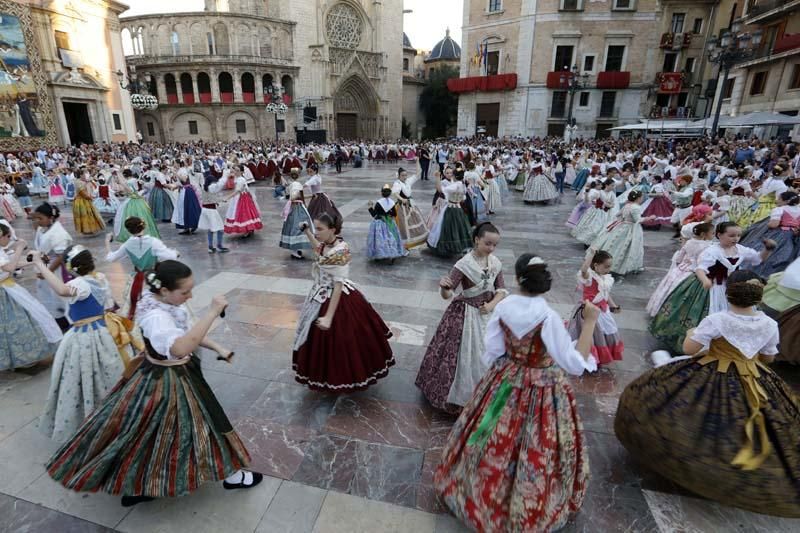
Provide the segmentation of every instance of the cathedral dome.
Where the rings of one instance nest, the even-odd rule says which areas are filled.
[[[403,47],[406,48],[413,48],[412,46],[409,38],[405,32],[403,32]]]
[[[460,46],[450,37],[450,30],[448,28],[444,39],[438,42],[434,47],[426,61],[426,62],[442,60],[459,60],[461,52]]]

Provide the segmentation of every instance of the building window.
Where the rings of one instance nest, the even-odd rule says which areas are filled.
[[[486,68],[487,70],[486,75],[497,75],[499,71],[499,61],[500,51],[492,51],[487,53],[487,57]]]
[[[677,101],[677,107],[682,108],[682,107],[686,107],[688,99],[688,92],[682,92],[678,94]]]
[[[567,98],[567,91],[554,91],[552,95],[551,112],[549,117],[556,118],[563,118],[565,114]]]
[[[113,128],[114,132],[120,132],[123,130],[122,123],[122,118],[120,113],[116,112],[112,112],[112,116]]]
[[[502,0],[489,0],[489,6],[488,10],[490,13],[497,12],[502,10]]]
[[[590,98],[590,92],[586,91],[580,93],[579,100],[579,107],[587,107],[589,106]]]
[[[70,43],[69,34],[66,32],[56,30],[54,33],[55,37],[56,46],[58,49],[71,50]]]
[[[247,133],[246,122],[244,119],[238,119],[235,121],[236,133],[239,134],[243,134]]]
[[[672,33],[682,33],[685,19],[685,13],[674,13],[672,17],[671,30]]]
[[[695,68],[696,58],[690,57],[689,56],[686,60],[685,67],[685,72],[689,73],[693,73]]]
[[[606,60],[605,71],[612,71],[617,72],[622,71],[625,51],[625,46],[619,45],[608,46]]]
[[[409,60],[408,58],[404,58],[403,61],[403,70],[406,72],[410,71],[409,70]]]
[[[790,90],[796,89],[800,89],[800,64],[794,64],[793,69],[789,85]]]
[[[147,122],[147,132],[149,137],[154,137],[155,135],[155,130],[154,123],[152,122]]]
[[[173,54],[174,55],[179,55],[180,53],[180,45],[178,33],[174,30],[171,35],[171,43]]]
[[[583,72],[586,73],[593,73],[595,66],[595,55],[584,55]]]
[[[276,132],[279,133],[284,133],[286,130],[285,124],[285,120],[281,119],[277,119],[276,122]]]
[[[207,35],[208,55],[215,55],[215,51],[214,46],[213,37],[211,32],[208,32]]]
[[[726,80],[724,84],[722,93],[723,95],[723,99],[731,99],[736,79],[735,78],[731,78]]]
[[[192,135],[197,135],[198,133],[198,125],[197,121],[190,120],[189,122],[188,120],[189,134]]]
[[[614,10],[633,10],[634,6],[634,0],[614,0],[613,7]]]
[[[664,59],[662,68],[662,72],[676,72],[678,54],[674,52],[668,52],[664,54]]]
[[[692,33],[693,32],[694,34],[698,34],[702,33],[703,23],[703,19],[701,18],[695,18],[694,20]]]
[[[574,47],[567,45],[556,46],[554,66],[553,71],[559,71],[571,69],[573,58],[573,53]]]
[[[765,89],[767,78],[767,71],[761,71],[754,74],[753,79],[751,86],[750,93],[751,96],[755,95],[759,95],[763,94]]]
[[[600,117],[610,117],[614,116],[614,112],[616,97],[616,91],[603,91],[602,96],[600,110]]]
[[[564,11],[578,11],[583,9],[583,0],[561,0],[560,9]]]

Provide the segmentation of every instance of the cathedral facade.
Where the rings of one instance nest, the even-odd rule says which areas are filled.
[[[402,79],[402,0],[206,0],[204,12],[146,15],[121,19],[130,77],[141,90],[158,97],[158,109],[137,111],[137,127],[144,141],[164,142],[198,140],[229,141],[239,139],[273,138],[291,139],[322,131],[327,139],[398,138],[401,131],[403,90]]]

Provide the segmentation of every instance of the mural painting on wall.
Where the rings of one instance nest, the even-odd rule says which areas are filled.
[[[45,77],[41,67],[40,58],[31,25],[31,17],[27,7],[5,0],[0,0],[0,146],[3,150],[26,149],[55,143],[55,135]]]

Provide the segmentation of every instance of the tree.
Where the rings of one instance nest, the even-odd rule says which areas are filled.
[[[425,117],[426,124],[423,135],[426,138],[434,138],[447,136],[451,128],[456,125],[458,106],[458,97],[447,89],[447,80],[451,78],[457,78],[459,74],[458,70],[448,65],[432,72],[427,83],[420,96],[419,105]]]

